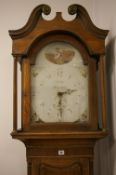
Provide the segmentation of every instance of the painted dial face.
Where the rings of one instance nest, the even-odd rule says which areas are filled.
[[[89,111],[88,106],[88,66],[83,64],[83,60],[81,55],[78,50],[69,44],[62,42],[56,42],[47,45],[41,50],[37,56],[35,65],[31,65],[31,119],[32,123],[37,122],[51,123],[58,122],[58,123],[65,122],[84,122],[90,120],[88,115]]]

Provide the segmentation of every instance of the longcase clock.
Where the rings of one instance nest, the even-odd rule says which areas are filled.
[[[42,14],[49,15],[51,10],[51,8],[47,5],[38,5],[33,11],[28,21],[24,27],[18,30],[11,30],[9,33],[13,41],[12,53],[14,57],[14,112],[12,137],[21,140],[26,145],[28,170],[27,171],[27,175],[51,175],[55,174],[68,175],[93,175],[94,146],[96,141],[106,136],[107,134],[105,87],[105,70],[104,66],[105,50],[105,39],[109,31],[97,28],[92,22],[86,10],[81,6],[76,4],[71,6],[67,9],[70,15],[76,15],[75,19],[71,21],[65,21],[62,17],[60,12],[56,12],[56,17],[50,21],[43,19]],[[18,100],[17,96],[18,92],[17,77],[17,64],[20,64],[21,80],[21,84],[22,88],[21,93],[21,109],[18,108]],[[21,110],[21,129],[19,130],[17,126],[18,125],[17,110]]]

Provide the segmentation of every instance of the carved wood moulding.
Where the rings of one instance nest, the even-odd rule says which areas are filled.
[[[80,5],[75,4],[68,7],[68,13],[71,15],[77,14],[74,20],[70,21],[65,21],[62,17],[60,12],[57,12],[56,16],[53,20],[49,21],[43,19],[42,14],[49,15],[51,11],[51,8],[47,5],[40,5],[35,8],[31,14],[31,15],[28,21],[25,26],[18,30],[10,30],[9,33],[14,42],[13,43],[13,55],[21,55],[22,57],[27,56],[31,47],[35,42],[37,40],[39,40],[46,35],[51,33],[52,36],[55,33],[59,34],[62,33],[70,35],[79,40],[84,44],[88,51],[90,55],[93,55],[104,54],[105,50],[104,43],[105,37],[107,36],[108,30],[104,30],[100,29],[93,24],[86,10]],[[73,32],[71,34],[70,30],[71,31]],[[41,26],[43,26],[42,30]]]

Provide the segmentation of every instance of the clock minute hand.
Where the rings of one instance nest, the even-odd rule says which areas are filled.
[[[73,94],[71,93],[78,91],[74,89],[75,90],[67,89],[64,93],[65,94],[69,94],[67,95]]]

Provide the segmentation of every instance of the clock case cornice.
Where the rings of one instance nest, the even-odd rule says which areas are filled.
[[[60,12],[57,12],[56,17],[52,20],[48,21],[44,19],[43,20],[42,14],[49,15],[51,11],[51,8],[47,5],[42,4],[36,7],[31,14],[29,19],[25,26],[20,29],[16,30],[10,30],[9,33],[13,41],[13,44],[12,53],[14,57],[18,57],[23,58],[28,56],[30,51],[33,46],[34,48],[34,43],[47,35],[54,34],[54,35],[58,34],[62,34],[69,35],[83,43],[86,48],[91,56],[96,56],[103,55],[105,52],[105,39],[108,33],[108,30],[103,30],[96,27],[92,22],[86,10],[81,6],[76,4],[69,6],[68,11],[69,15],[76,15],[75,19],[71,21],[65,21],[62,17]]]

